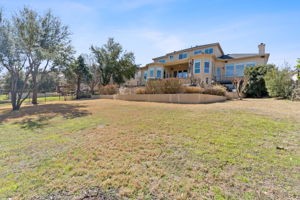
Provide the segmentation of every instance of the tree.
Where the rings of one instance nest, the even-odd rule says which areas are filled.
[[[76,99],[80,99],[81,93],[81,83],[83,82],[87,82],[91,79],[91,75],[89,71],[89,69],[85,63],[83,56],[79,56],[71,66],[66,70],[65,74],[68,79],[72,79],[76,85]]]
[[[91,94],[95,94],[95,88],[99,85],[100,81],[100,71],[97,65],[96,64],[94,57],[90,55],[84,55],[84,59],[86,64],[89,69],[90,75],[91,73],[91,78],[86,81],[88,82],[85,82],[89,87]]]
[[[291,95],[292,91],[292,82],[291,75],[288,69],[279,70],[278,68],[274,68],[267,72],[267,73],[264,78],[265,79],[266,87],[268,91],[268,94],[272,97],[278,97],[287,98]]]
[[[236,89],[236,93],[237,93],[239,99],[242,100],[244,91],[247,85],[249,80],[247,76],[242,77],[244,78],[240,77],[235,77],[233,81],[233,85],[234,85]]]
[[[19,110],[24,100],[29,96],[31,89],[29,83],[30,76],[34,66],[29,64],[30,62],[23,49],[16,33],[16,27],[12,25],[10,21],[7,20],[0,17],[0,63],[1,67],[3,67],[7,70],[9,74],[10,84],[10,90],[11,98],[12,110]]]
[[[135,63],[135,58],[133,52],[123,52],[122,46],[119,43],[115,42],[113,38],[109,38],[107,43],[100,48],[95,46],[91,46],[91,50],[95,57],[100,74],[100,84],[104,86],[109,84],[111,80],[112,81],[117,84],[123,84],[126,80],[134,77],[137,67]]]
[[[244,74],[249,78],[248,83],[245,87],[244,93],[249,97],[263,97],[268,95],[267,88],[266,90],[264,76],[265,76],[267,72],[274,68],[274,65],[259,65],[257,66],[251,67],[247,67]]]
[[[42,79],[47,69],[50,65],[54,63],[58,63],[57,59],[59,59],[68,52],[71,52],[70,39],[69,40],[70,33],[67,26],[62,25],[61,21],[56,17],[54,17],[50,11],[42,16],[33,10],[26,7],[13,17],[14,21],[14,25],[16,30],[17,40],[20,45],[20,47],[25,54],[28,63],[31,69],[32,86],[32,103],[37,105],[37,96],[39,85],[40,80],[38,80],[38,76]]]
[[[298,58],[296,67],[298,70],[298,80],[300,80],[300,72],[299,74],[300,70],[300,58]]]

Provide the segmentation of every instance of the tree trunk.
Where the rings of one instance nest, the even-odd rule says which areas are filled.
[[[37,78],[37,74],[38,74],[36,70],[34,70],[34,72],[32,74],[32,82],[33,86],[32,93],[32,104],[36,105],[37,103],[38,105],[37,98],[38,89]]]
[[[80,87],[81,79],[79,76],[77,79],[77,88],[76,95],[76,99],[80,99]]]

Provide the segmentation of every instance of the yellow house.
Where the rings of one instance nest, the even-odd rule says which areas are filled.
[[[142,86],[147,80],[152,79],[174,78],[175,77],[188,80],[192,77],[199,80],[205,84],[210,84],[213,82],[224,84],[230,84],[234,77],[242,77],[246,67],[264,64],[267,64],[270,53],[265,53],[265,44],[262,43],[258,45],[258,53],[224,54],[224,53],[219,43],[212,43],[172,52],[160,57],[153,58],[153,62],[146,65],[140,68],[137,74],[136,79]]]

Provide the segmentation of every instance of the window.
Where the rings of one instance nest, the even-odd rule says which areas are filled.
[[[172,55],[168,57],[170,58],[171,61],[174,57],[173,55]]]
[[[205,61],[204,66],[204,71],[205,73],[209,73],[210,67],[210,62],[209,61]]]
[[[244,76],[244,64],[242,63],[238,64],[236,64],[236,76]]]
[[[187,78],[187,74],[188,76],[187,71],[188,70],[184,70],[182,71],[178,71],[178,76],[177,74],[178,78]]]
[[[205,53],[208,54],[213,54],[213,48],[208,48],[210,49],[205,49]]]
[[[201,54],[203,52],[200,50],[195,50],[194,53],[194,55]]]
[[[149,77],[153,78],[154,76],[154,68],[152,66],[150,69],[150,76]]]
[[[144,80],[147,80],[147,71],[144,71]]]
[[[218,67],[216,73],[216,80],[219,81],[221,80],[221,69],[222,68]]]
[[[156,78],[162,78],[162,69],[161,68],[157,68],[156,74]]]
[[[233,77],[234,75],[234,64],[228,64],[226,65],[226,69],[225,76],[228,77]]]
[[[179,59],[183,59],[187,58],[187,53],[183,53],[185,54],[179,54]]]
[[[256,63],[254,62],[248,62],[250,63],[246,63],[246,67],[251,67],[256,65]]]
[[[200,66],[201,64],[199,60],[197,61],[195,61],[194,66],[194,73],[196,74],[200,73]]]
[[[159,60],[160,63],[165,63],[167,61],[164,59]]]

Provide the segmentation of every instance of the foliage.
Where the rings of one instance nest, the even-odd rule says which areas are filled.
[[[280,97],[287,98],[291,95],[292,89],[292,81],[290,73],[288,69],[278,70],[280,69],[274,68],[267,72],[267,73],[264,78],[265,80],[266,86],[269,96],[274,97]]]
[[[135,58],[133,52],[123,52],[122,46],[119,43],[115,42],[113,38],[109,38],[107,43],[100,48],[95,46],[91,46],[91,50],[95,57],[96,62],[100,72],[100,83],[104,86],[109,84],[111,80],[116,84],[120,85],[126,81],[126,80],[134,77],[137,67],[135,63]]]
[[[140,87],[142,88],[137,88],[135,91],[136,94],[146,94],[146,88],[144,87]]]
[[[249,81],[249,80],[248,76],[243,76],[245,77],[235,77],[233,80],[233,84],[236,90],[237,95],[240,100],[242,99],[244,95],[244,91]]]
[[[226,96],[226,88],[220,85],[215,85],[209,88],[205,88],[202,92],[202,94],[218,95],[219,96]]]
[[[184,94],[185,93],[202,93],[204,89],[200,87],[192,86],[187,86],[183,87]]]
[[[182,90],[182,84],[179,78],[169,78],[167,79],[149,80],[147,81],[146,86],[146,93],[151,94],[169,94],[180,93]]]
[[[300,58],[298,58],[296,67],[300,72]],[[298,78],[300,81],[300,75],[299,73]]]
[[[9,82],[8,83],[10,86],[9,90],[11,94],[11,102],[13,110],[19,110],[21,106],[24,101],[29,95],[31,89],[29,83],[29,79],[34,66],[28,64],[27,58],[24,52],[17,34],[16,33],[16,26],[6,19],[1,19],[0,24],[0,67],[4,67],[8,72],[8,78]]]
[[[85,63],[83,56],[80,55],[75,61],[74,63],[70,65],[65,74],[67,75],[68,79],[74,79],[74,80],[76,84],[76,99],[80,99],[81,93],[81,83],[83,82],[87,82],[91,79],[91,75],[89,71],[89,69]]]
[[[107,85],[105,86],[101,86],[99,89],[99,93],[102,95],[112,95],[117,93],[118,89],[115,85]]]
[[[95,94],[95,88],[99,85],[100,81],[100,72],[98,67],[97,66],[93,57],[89,55],[84,55],[84,59],[91,75],[89,79],[84,82],[89,86],[89,87],[91,94]]]
[[[263,97],[268,95],[267,88],[266,90],[264,76],[267,75],[265,74],[276,66],[272,65],[259,65],[257,66],[251,67],[247,67],[245,70],[245,76],[247,76],[249,80],[247,85],[245,86],[244,93],[249,97]]]
[[[298,88],[294,88],[292,91],[291,99],[294,101],[300,101],[300,87]]]
[[[33,88],[32,89],[33,94],[32,103],[37,105],[37,94],[40,82],[43,78],[43,76],[50,65],[55,63],[59,63],[62,55],[71,54],[73,53],[72,49],[70,45],[70,33],[67,26],[62,25],[61,21],[50,12],[50,11],[43,15],[39,15],[36,11],[25,7],[17,14],[13,18],[13,23],[15,30],[15,34],[17,37],[17,41],[20,47],[26,58],[28,65],[32,67],[31,75]],[[40,77],[40,80],[37,78]]]
[[[40,82],[38,86],[38,90],[41,92],[54,92],[56,89],[58,85],[59,78],[58,77],[58,73],[54,72],[43,72],[38,75],[44,77],[40,79]]]

